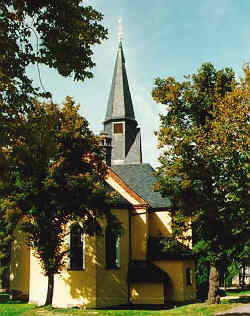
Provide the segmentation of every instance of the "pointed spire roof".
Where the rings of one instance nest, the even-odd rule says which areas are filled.
[[[107,110],[104,124],[105,123],[111,120],[116,119],[126,119],[135,120],[135,116],[128,82],[125,65],[125,60],[121,40],[119,43],[115,66],[113,76],[111,88],[109,96]]]

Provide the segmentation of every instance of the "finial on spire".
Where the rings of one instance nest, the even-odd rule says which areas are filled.
[[[120,43],[123,39],[124,37],[123,28],[122,19],[121,16],[118,20],[118,39]]]

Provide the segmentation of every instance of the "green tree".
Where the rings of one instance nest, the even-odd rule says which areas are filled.
[[[13,239],[13,233],[16,226],[20,218],[20,211],[12,201],[2,198],[0,202],[0,289],[7,289],[9,282],[9,266],[11,258],[11,242]]]
[[[201,66],[197,74],[185,77],[185,82],[179,82],[170,77],[164,80],[156,79],[153,94],[154,100],[166,106],[166,114],[161,115],[161,125],[158,134],[159,147],[163,149],[160,158],[161,165],[157,171],[159,181],[157,188],[162,194],[170,196],[172,203],[173,226],[176,235],[183,236],[183,230],[193,228],[193,249],[210,265],[209,290],[208,299],[209,303],[215,303],[218,290],[218,272],[238,256],[249,238],[249,204],[249,123],[250,103],[249,66],[244,67],[245,77],[237,82],[234,73],[231,68],[216,70],[213,65],[208,63]]]
[[[111,198],[104,188],[105,182],[106,168],[103,162],[104,157],[99,138],[93,135],[89,129],[87,121],[77,113],[79,106],[75,106],[73,100],[68,96],[61,110],[53,103],[43,104],[36,102],[33,111],[24,116],[19,128],[23,131],[20,137],[12,140],[10,158],[15,169],[15,184],[12,191],[1,203],[6,208],[5,217],[7,223],[11,221],[8,204],[12,203],[20,211],[21,228],[25,234],[28,245],[33,249],[35,254],[40,261],[44,273],[48,278],[48,288],[46,304],[52,304],[54,278],[54,274],[59,273],[64,263],[68,249],[64,244],[67,233],[66,224],[72,221],[82,221],[86,233],[93,234],[97,228],[97,217],[106,216],[107,220],[111,220],[110,209]]]
[[[33,105],[32,98],[51,96],[49,92],[34,86],[32,77],[27,71],[28,66],[37,64],[39,76],[40,76],[39,65],[45,65],[58,71],[60,75],[67,77],[72,76],[75,80],[79,80],[83,81],[87,78],[93,78],[92,68],[96,65],[92,59],[92,47],[107,38],[107,31],[100,23],[103,17],[102,14],[93,9],[91,6],[85,6],[81,0],[43,0],[39,1],[19,0],[2,0],[0,4],[0,104],[1,144],[9,140],[9,119],[18,119],[20,115]]]
[[[16,175],[15,168],[11,162],[11,151],[9,146],[0,147],[0,289],[8,289],[9,271],[9,265],[11,257],[10,258],[11,243],[13,236],[13,232],[20,218],[21,213],[19,209],[14,202],[7,198],[15,188],[15,183]]]
[[[1,267],[0,274],[7,270],[9,259],[9,244],[14,226],[14,222],[18,220],[18,211],[15,221],[9,223],[4,222],[6,206],[10,209],[17,211],[15,205],[6,203],[6,198],[13,190],[13,184],[17,174],[17,166],[13,165],[13,151],[10,158],[10,149],[13,144],[13,139],[26,139],[27,127],[23,128],[23,116],[28,115],[30,120],[31,111],[36,108],[34,100],[38,98],[48,98],[52,95],[45,90],[41,82],[42,89],[34,85],[32,77],[28,69],[32,64],[36,66],[41,81],[39,66],[44,65],[56,70],[64,77],[72,76],[75,81],[82,81],[93,76],[92,70],[95,65],[92,59],[93,52],[92,47],[107,38],[107,30],[101,24],[103,16],[90,6],[84,6],[84,1],[76,0],[43,0],[39,1],[19,0],[1,0],[0,5],[0,213],[0,263]],[[34,139],[28,140],[33,144],[29,155],[26,149],[26,155],[32,166],[33,162],[32,157],[34,148],[39,147],[38,143],[32,143],[38,135],[34,133]],[[38,154],[45,155],[44,163],[47,164],[46,152]],[[24,165],[28,168],[27,160]]]

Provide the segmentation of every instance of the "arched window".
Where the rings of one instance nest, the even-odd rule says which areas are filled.
[[[106,268],[109,269],[120,268],[120,233],[116,230],[114,230],[109,224],[106,228],[105,233],[105,252],[106,264]]]
[[[70,226],[69,247],[69,265],[68,265],[70,270],[81,270],[85,269],[85,244],[84,240],[83,229],[78,223],[75,223]]]
[[[186,271],[186,285],[188,286],[192,285],[192,269],[191,268],[187,268]]]

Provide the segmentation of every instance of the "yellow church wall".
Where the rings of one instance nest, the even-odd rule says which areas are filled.
[[[164,292],[163,283],[144,283],[140,282],[138,283],[131,283],[130,286],[130,302],[133,304],[164,304]]]
[[[42,273],[42,272],[39,260],[35,257],[33,252],[31,249],[30,256],[30,288],[29,303],[33,303],[38,305],[42,305],[45,303],[47,290],[48,283],[47,282],[47,277],[45,277]]]
[[[171,221],[171,215],[169,211],[155,211],[149,213],[149,235],[153,237],[162,236],[167,237],[171,236],[172,232]],[[183,234],[184,238],[180,238],[179,241],[190,248],[192,248],[192,241],[190,237],[192,237],[192,232],[191,228],[186,231],[183,232]],[[190,225],[190,220],[188,224]]]
[[[56,307],[70,307],[75,306],[100,307],[123,304],[127,304],[129,297],[127,281],[128,264],[130,255],[129,252],[129,232],[131,228],[131,244],[132,260],[146,260],[146,244],[148,233],[152,236],[161,234],[165,236],[169,233],[168,227],[170,220],[168,212],[156,212],[148,215],[144,207],[134,209],[136,210],[116,209],[112,211],[122,223],[123,233],[121,237],[120,269],[106,269],[105,264],[104,229],[106,224],[104,220],[102,221],[103,235],[94,237],[85,236],[85,271],[68,271],[66,265],[60,275],[55,276],[53,304]],[[30,253],[28,248],[24,246],[22,235],[17,230],[14,244],[13,242],[10,281],[11,288],[18,290],[27,295],[30,289],[30,302],[42,305],[45,303],[47,288],[47,278],[42,273],[39,261]],[[191,275],[193,280],[192,285],[186,285],[186,269],[192,269],[194,271],[194,260],[188,260],[184,261],[178,260],[166,260],[152,262],[168,273],[171,281],[165,287],[166,299],[172,301],[186,301],[195,299],[195,282],[194,273]],[[164,288],[163,283],[132,283],[130,286],[130,301],[135,304],[164,304]],[[131,219],[131,227],[128,223]],[[29,272],[31,278],[29,283]]]
[[[123,232],[121,236],[120,245],[120,268],[112,269],[106,269],[105,262],[105,240],[104,234],[96,237],[97,256],[96,277],[96,303],[98,307],[117,305],[124,304],[128,303],[128,297],[127,274],[129,258],[129,210],[123,209],[115,209],[111,211],[119,220],[122,224]],[[105,231],[105,227],[106,223],[104,221],[102,224],[103,233]]]
[[[15,233],[14,240],[11,246],[11,252],[10,275],[10,288],[21,292],[26,295],[30,294],[29,293],[29,285],[30,263],[30,253],[29,249],[25,244],[24,236],[17,227]]]
[[[196,291],[195,280],[194,269],[195,265],[194,260],[168,260],[164,261],[154,261],[153,263],[159,267],[163,270],[169,275],[170,281],[166,283],[166,299],[170,301],[177,301],[175,302],[184,301],[190,301],[196,299]],[[186,278],[186,269],[188,268],[192,269],[192,285],[187,285]]]
[[[172,231],[171,224],[171,217],[168,211],[158,211],[154,212],[150,212],[149,215],[149,235],[153,237],[162,236],[166,237],[170,236]]]
[[[143,208],[137,208],[132,212],[131,219],[131,254],[132,260],[145,260],[147,255],[147,249],[148,227],[148,214],[147,209],[142,207]]]
[[[166,296],[167,300],[174,301],[183,301],[184,299],[184,285],[183,266],[183,262],[179,260],[166,260],[162,261],[154,261],[152,262],[164,271],[166,271],[170,278],[170,281],[166,283]]]
[[[108,306],[122,304],[126,304],[128,300],[127,273],[129,257],[129,211],[122,209],[116,209],[112,211],[122,223],[123,231],[121,236],[120,269],[107,270],[105,266],[104,230],[106,225],[105,221],[100,223],[103,229],[102,236],[85,237],[85,271],[69,271],[65,266],[60,275],[55,275],[53,303],[54,307],[71,307],[75,306],[98,307]],[[46,298],[47,286],[47,278],[42,274],[39,262],[32,254],[31,263],[31,274],[30,297],[30,302],[40,305],[44,304]]]
[[[81,271],[70,271],[65,268],[62,273],[63,274],[57,276],[57,281],[55,289],[56,289],[53,301],[53,305],[59,307],[70,307],[77,306],[96,307],[96,236],[85,236],[85,269]]]
[[[53,306],[66,308],[68,307],[79,306],[96,307],[96,285],[95,281],[96,275],[95,241],[95,237],[90,237],[86,236],[85,239],[85,269],[82,271],[68,271],[66,265],[59,275],[55,275],[54,285]],[[47,290],[47,277],[43,275],[38,259],[33,254],[31,257],[31,271],[30,294],[30,303],[34,303],[42,306],[45,303]]]

